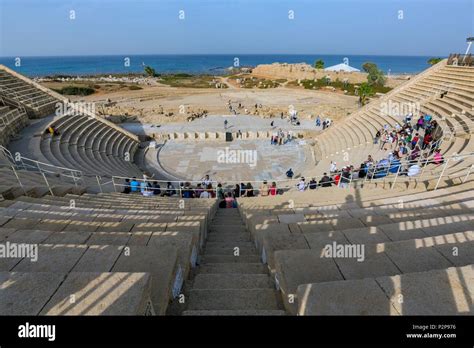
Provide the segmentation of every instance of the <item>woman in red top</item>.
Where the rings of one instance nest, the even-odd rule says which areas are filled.
[[[274,182],[273,181],[269,190],[269,194],[273,196],[275,196],[277,192],[276,183]]]

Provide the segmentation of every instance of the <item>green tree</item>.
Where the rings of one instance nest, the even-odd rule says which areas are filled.
[[[316,61],[315,60],[314,67],[314,68],[319,69],[323,69],[324,67],[324,61],[320,59]]]
[[[379,86],[383,86],[385,83],[385,77],[383,71],[380,70],[375,63],[369,62],[365,62],[362,67],[365,72],[368,73],[367,80],[368,80],[368,84],[372,86],[374,85]]]
[[[145,66],[144,71],[146,75],[150,77],[154,77],[157,76],[155,69],[153,69],[153,68],[149,66]]]
[[[430,58],[427,62],[428,64],[433,65],[437,64],[438,63],[444,59],[440,58]]]
[[[368,97],[373,95],[374,93],[373,87],[368,83],[362,83],[359,87],[357,91],[357,93],[359,96],[359,102],[361,106],[365,105],[367,102]]]

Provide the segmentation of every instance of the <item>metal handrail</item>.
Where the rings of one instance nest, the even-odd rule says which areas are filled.
[[[400,176],[404,175],[410,166],[416,164],[420,165],[420,159],[413,160],[405,159],[401,159],[395,165],[393,161],[389,161],[387,166],[379,168],[373,166],[366,169],[366,177],[362,178],[354,179],[352,173],[348,180],[353,187],[359,183],[366,183],[369,179],[371,183],[375,180],[393,178],[393,186]],[[238,181],[222,181],[210,180],[214,192],[216,189],[216,184],[221,183],[225,189],[234,188],[237,184],[248,183],[256,186],[252,188],[255,191],[259,191],[259,185],[266,181],[270,189],[270,184],[274,182],[277,184],[277,189],[291,190],[296,188],[297,184],[302,178],[293,178],[291,179],[285,179],[251,180],[247,181],[243,180]],[[440,165],[432,158],[423,159],[423,170],[415,176],[407,178],[410,179],[427,180],[439,178],[436,188],[437,188],[441,179],[444,175],[449,163],[455,163],[468,158],[474,159],[474,153],[457,154],[447,157],[443,157],[444,161],[443,170],[439,173],[431,173],[425,170],[427,166],[433,164]],[[134,180],[147,183],[151,182],[166,183],[171,183],[173,188],[160,187],[161,191],[173,190],[180,191],[181,184],[188,183],[192,185],[198,183],[202,183],[204,180],[162,180],[151,178],[136,178],[120,176],[113,176],[112,180],[116,193],[118,188],[130,186],[124,183],[125,179]],[[311,176],[318,184],[323,175],[318,176]],[[397,172],[392,176],[390,170],[397,167]],[[468,164],[469,174],[472,169],[473,164]],[[342,174],[340,170],[329,175]],[[335,183],[334,178],[331,178],[331,183]],[[338,182],[338,187],[342,180],[341,177]],[[384,175],[379,178],[376,177],[381,174]],[[403,172],[401,168],[406,168]],[[308,182],[306,182],[305,186],[308,186]],[[204,191],[207,188],[203,187]]]

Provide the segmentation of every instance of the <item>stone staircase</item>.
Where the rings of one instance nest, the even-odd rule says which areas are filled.
[[[184,292],[185,302],[180,304],[175,303],[171,314],[194,315],[285,315],[281,301],[267,267],[261,263],[255,247],[250,238],[250,234],[244,225],[237,209],[219,209],[211,223],[206,245],[202,254],[199,266],[186,284]]]

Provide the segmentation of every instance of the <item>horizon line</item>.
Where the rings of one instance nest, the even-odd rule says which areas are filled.
[[[92,54],[58,55],[26,55],[4,56],[0,55],[1,59],[8,58],[47,58],[70,57],[107,57],[146,56],[227,56],[231,55],[238,56],[253,56],[257,55],[264,56],[271,56],[275,55],[288,56],[299,56],[303,55],[312,56],[354,56],[366,56],[389,57],[433,57],[446,58],[450,55],[412,55],[410,54],[406,55],[396,54],[398,55],[376,54],[361,54],[339,53],[134,53],[122,54],[116,53],[118,54]]]

